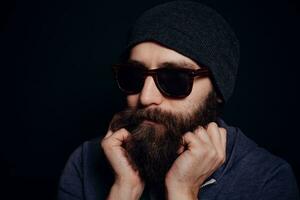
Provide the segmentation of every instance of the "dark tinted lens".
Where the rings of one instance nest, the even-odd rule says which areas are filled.
[[[144,81],[143,78],[143,70],[138,68],[133,67],[129,67],[121,66],[116,71],[116,75],[119,86],[124,92],[131,93],[136,93],[140,92],[143,86]]]
[[[188,74],[186,71],[182,71],[174,69],[170,69],[166,68],[160,70],[157,75],[157,80],[159,83],[160,87],[168,96],[175,97],[182,97],[188,95],[189,90],[190,86],[190,79]]]

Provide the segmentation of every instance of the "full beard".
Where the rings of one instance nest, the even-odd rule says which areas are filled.
[[[198,105],[196,110],[191,114],[188,115],[176,114],[162,110],[157,108],[153,109],[146,109],[142,108],[132,109],[128,108],[121,112],[115,115],[110,125],[111,130],[114,132],[124,127],[132,135],[122,144],[128,154],[129,161],[132,167],[139,172],[139,174],[142,179],[146,183],[148,187],[157,188],[161,191],[164,185],[164,180],[167,173],[178,156],[177,152],[179,148],[183,143],[182,137],[187,131],[192,131],[199,126],[206,126],[209,122],[216,121],[218,113],[217,108],[217,96],[215,91],[211,91],[204,102]]]

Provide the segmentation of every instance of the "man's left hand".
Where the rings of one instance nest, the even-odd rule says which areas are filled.
[[[213,122],[208,124],[207,128],[199,127],[193,132],[188,132],[183,136],[184,146],[180,147],[178,153],[180,154],[173,164],[166,176],[165,180],[167,191],[167,195],[168,199],[196,199],[200,188],[204,181],[225,162],[226,152],[226,130],[223,128],[219,128],[217,124]]]

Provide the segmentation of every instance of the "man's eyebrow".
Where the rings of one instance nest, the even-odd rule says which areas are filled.
[[[198,69],[199,67],[200,66],[190,63],[189,63],[185,61],[180,61],[178,62],[165,62],[161,63],[156,67],[162,68],[166,67],[171,68],[179,68],[194,69]],[[130,64],[138,65],[146,67],[147,66],[144,62],[136,60],[130,59],[129,60],[128,58],[127,63]]]
[[[194,64],[183,61],[178,61],[180,62],[165,62],[160,64],[159,67],[177,68],[193,69],[197,69],[200,67],[196,65],[194,65]]]

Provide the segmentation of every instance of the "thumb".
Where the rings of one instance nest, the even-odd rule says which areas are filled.
[[[113,133],[109,138],[111,140],[111,144],[115,146],[115,145],[118,146],[122,145],[122,144],[130,135],[128,131],[124,128],[121,129]]]
[[[101,142],[101,144],[104,149],[114,147],[121,146],[125,140],[129,137],[130,134],[129,133],[126,129],[123,128],[115,132],[114,133],[110,130],[107,134],[103,139]]]

